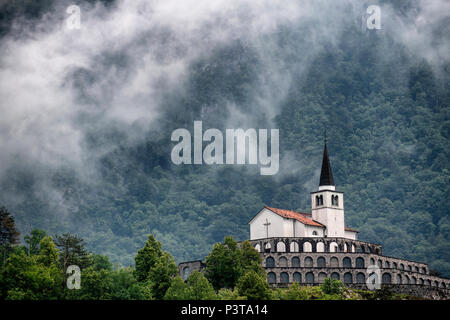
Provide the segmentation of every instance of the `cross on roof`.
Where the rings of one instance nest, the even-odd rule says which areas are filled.
[[[266,238],[268,238],[268,228],[271,223],[269,223],[267,217],[266,219],[266,223],[262,224],[266,227]]]

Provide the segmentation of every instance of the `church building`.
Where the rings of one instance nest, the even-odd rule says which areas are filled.
[[[250,227],[250,240],[274,237],[336,237],[357,240],[357,235],[358,231],[345,226],[344,209],[344,200],[343,193],[335,189],[334,181],[326,143],[324,148],[320,180],[318,190],[311,192],[312,213],[306,213],[274,208],[266,206],[254,216],[249,223]]]

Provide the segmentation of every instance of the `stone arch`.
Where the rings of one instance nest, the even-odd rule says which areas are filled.
[[[415,272],[419,273],[419,267],[415,266],[414,269]]]
[[[368,265],[375,265],[375,259],[374,258],[370,258],[370,264]]]
[[[360,284],[364,284],[366,280],[365,275],[364,273],[360,272],[358,274],[357,272],[356,279],[356,283]]]
[[[267,257],[265,261],[266,263],[266,268],[271,268],[275,267],[275,262],[274,258],[269,256],[270,257]]]
[[[404,282],[405,284],[409,284],[410,282],[410,278],[406,275],[405,274],[405,278]]]
[[[402,282],[402,277],[399,273],[397,276],[396,283],[398,284],[402,284],[403,280]]]
[[[441,282],[441,288],[445,289],[446,287],[446,286],[445,282]]]
[[[393,262],[393,268],[396,269],[398,268],[397,262]]]
[[[344,282],[345,284],[349,284],[353,283],[353,277],[351,273],[349,272],[348,272],[344,274]]]
[[[286,257],[282,256],[278,259],[278,266],[281,267],[288,267],[288,261]]]
[[[267,280],[269,284],[273,284],[276,283],[276,274],[273,272],[269,272],[267,276]]]
[[[260,244],[257,243],[254,247],[256,251],[261,252]]]
[[[390,268],[390,262],[389,261],[385,261],[385,268]]]
[[[411,272],[412,271],[412,267],[413,266],[409,265],[407,266],[407,270]]]
[[[297,272],[294,272],[293,277],[293,281],[296,282],[301,283],[302,281],[301,282],[302,276],[301,278],[301,273]]]
[[[326,266],[326,262],[325,258],[321,256],[322,257],[318,257],[317,260],[317,267],[321,268],[325,268]]]
[[[351,268],[352,266],[352,262],[350,258],[348,257],[344,257],[342,261],[342,264],[344,268]]]
[[[316,243],[316,252],[324,252],[325,250],[325,246],[323,242],[321,241],[320,241]]]
[[[277,244],[276,248],[277,252],[286,252],[286,246],[284,242],[280,241]]]
[[[329,245],[329,252],[337,252],[339,251],[339,247],[337,243],[333,241],[333,243],[332,241]]]
[[[264,247],[264,251],[266,252],[270,252],[271,248],[271,246],[270,242],[266,242],[268,243],[265,243]]]
[[[377,262],[377,264],[380,269],[383,268],[383,264],[381,259],[380,258]]]
[[[412,276],[411,279],[411,284],[416,284],[417,282],[417,281],[416,277]]]
[[[351,246],[351,252],[354,253],[356,252],[356,247],[353,243]]]
[[[280,282],[284,284],[290,283],[289,282],[289,276],[287,272],[281,272],[280,277]]]
[[[426,274],[426,269],[424,266],[422,269],[422,273],[425,274]]]
[[[331,280],[340,280],[340,276],[338,272],[333,272],[331,275]]]
[[[327,274],[324,272],[320,272],[318,276],[318,281],[319,283],[323,283],[327,277]]]
[[[308,272],[307,274],[306,272],[305,278],[305,282],[309,284],[313,284],[314,282],[315,281],[313,272]]]
[[[356,268],[365,268],[365,263],[364,258],[360,257],[357,257],[356,260]]]
[[[190,274],[190,270],[189,266],[187,266],[183,268],[183,279],[186,281],[188,278]]]
[[[423,285],[424,283],[424,282],[423,278],[419,278],[419,282],[418,280],[419,285]]]
[[[405,270],[404,264],[402,262],[400,265],[400,270]]]
[[[333,256],[333,257],[330,258],[330,267],[339,267],[339,262],[338,258]]]
[[[434,288],[435,287],[436,287],[440,286],[438,285],[438,281],[435,280],[433,283]]]
[[[427,286],[431,286],[431,280],[427,279],[425,282],[425,283]]]
[[[392,278],[390,273],[383,273],[382,278],[382,283],[385,284],[390,284],[392,282]]]
[[[300,266],[300,261],[299,257],[293,257],[291,260],[291,265],[292,267],[296,267],[299,268]]]
[[[296,241],[292,241],[290,244],[290,252],[299,252],[300,250],[299,251],[299,246],[297,242]]]
[[[313,267],[313,260],[312,258],[308,256],[308,258],[307,256],[304,260],[304,267]]]
[[[303,252],[312,252],[312,246],[310,242],[307,241],[303,243]]]

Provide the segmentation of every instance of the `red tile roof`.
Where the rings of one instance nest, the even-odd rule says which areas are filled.
[[[275,208],[270,208],[272,207],[265,206],[267,209],[285,218],[294,219],[304,224],[314,226],[320,227],[324,228],[325,226],[322,224],[311,219],[311,214],[305,213],[296,212],[294,211]]]
[[[274,208],[268,206],[264,206],[264,207],[273,212],[285,218],[294,219],[304,224],[314,226],[325,228],[326,227],[322,224],[316,221],[312,220],[312,214],[310,213],[305,213],[297,212],[289,210]],[[348,227],[345,227],[345,231],[356,232],[360,232],[356,230]]]

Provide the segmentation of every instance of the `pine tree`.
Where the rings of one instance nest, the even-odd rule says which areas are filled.
[[[16,229],[14,217],[11,215],[5,207],[0,207],[0,246],[2,250],[3,260],[3,266],[5,265],[7,254],[10,246],[18,243],[20,233]]]

